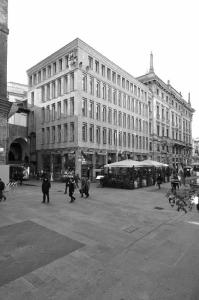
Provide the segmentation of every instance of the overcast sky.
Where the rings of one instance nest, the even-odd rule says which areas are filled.
[[[193,137],[199,137],[199,106],[198,91],[199,49],[198,34],[199,22],[197,0],[186,1],[182,0],[111,0],[55,0],[9,0],[8,23],[10,32],[8,39],[8,80],[20,83],[27,83],[26,71],[35,64],[73,40],[78,37],[135,77],[145,74],[149,69],[149,60],[150,52],[153,51],[155,73],[164,81],[170,80],[173,87],[183,95],[184,99],[188,100],[188,93],[191,92],[191,105],[196,110],[193,120]]]

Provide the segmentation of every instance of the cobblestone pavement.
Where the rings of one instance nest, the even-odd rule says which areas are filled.
[[[163,184],[159,191],[156,186],[134,190],[102,188],[96,183],[91,184],[90,198],[81,198],[77,189],[75,193],[76,199],[74,203],[69,203],[69,196],[64,194],[64,183],[52,183],[50,194],[50,204],[42,204],[41,181],[28,181],[7,193],[7,200],[0,203],[0,299],[5,300],[9,299],[22,300],[30,299],[85,300],[166,300],[199,299],[198,287],[199,267],[198,257],[199,249],[199,217],[196,209],[186,214],[171,208],[165,196],[170,184]]]

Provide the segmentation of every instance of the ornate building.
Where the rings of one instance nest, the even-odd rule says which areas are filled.
[[[151,52],[150,59],[150,69],[148,73],[137,78],[141,82],[147,86],[151,92],[152,97],[149,100],[149,132],[150,136],[149,149],[149,154],[152,159],[163,162],[176,167],[180,164],[183,165],[191,164],[192,152],[192,118],[194,110],[191,106],[190,97],[190,93],[188,97],[188,101],[184,100],[180,92],[177,92],[171,85],[169,81],[166,83],[155,74],[153,64],[153,56]]]
[[[148,135],[148,104],[149,90],[146,86],[78,38],[34,66],[27,71],[29,80],[28,103],[30,109],[29,130],[30,141],[34,146],[36,151],[31,153],[37,161],[38,170],[42,169],[51,172],[57,177],[69,167],[73,168],[77,173],[81,174],[89,167],[91,171],[91,175],[96,176],[102,166],[108,162],[113,162],[124,158],[143,159],[147,158],[149,146]]]
[[[6,0],[1,0],[0,3],[0,164],[5,164],[7,159],[7,148],[8,128],[8,124],[7,120],[9,111],[11,106],[7,98],[7,36],[9,31],[8,30],[8,1]]]

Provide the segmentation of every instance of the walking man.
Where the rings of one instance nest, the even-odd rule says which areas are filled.
[[[46,197],[47,199],[47,203],[49,203],[49,190],[51,186],[50,181],[49,182],[48,178],[45,177],[43,180],[42,187],[43,199],[42,203],[45,203]]]
[[[3,192],[5,188],[5,184],[1,179],[0,177],[0,200],[1,202],[3,198],[5,202],[6,198],[4,194],[3,193]]]
[[[74,202],[75,201],[75,197],[73,196],[75,187],[75,182],[73,178],[70,178],[69,185],[69,195],[71,199],[70,203]]]

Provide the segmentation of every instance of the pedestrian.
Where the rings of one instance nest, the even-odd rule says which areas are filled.
[[[85,183],[85,189],[84,189],[86,197],[87,199],[89,196],[90,183],[89,178],[86,178]]]
[[[43,202],[44,204],[47,197],[47,203],[49,203],[49,190],[51,187],[50,181],[49,181],[47,177],[44,177],[43,181],[42,186],[43,199],[42,204]]]
[[[85,177],[82,177],[81,180],[81,187],[79,191],[80,191],[81,196],[82,198],[85,192],[85,185],[86,181]]]
[[[73,196],[75,188],[75,183],[74,178],[70,178],[69,183],[69,196],[71,199],[70,203],[74,202],[75,201],[75,197]]]
[[[69,177],[67,173],[65,181],[65,190],[64,194],[67,194],[67,192],[69,185],[70,178]]]
[[[160,189],[162,182],[162,177],[160,173],[159,173],[157,177],[157,184],[159,189]]]
[[[75,174],[74,177],[75,183],[77,188],[79,188],[79,183],[80,179],[79,174]]]
[[[6,198],[4,194],[5,184],[0,177],[0,201],[2,201],[4,199],[5,202]]]

